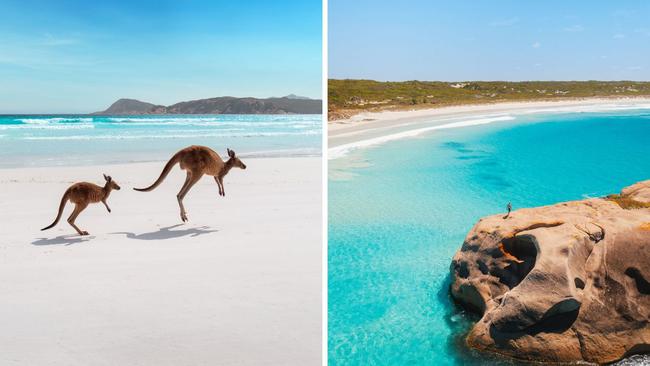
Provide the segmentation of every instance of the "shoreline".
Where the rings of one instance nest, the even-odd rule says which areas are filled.
[[[471,110],[473,109],[484,110],[506,106],[514,107],[528,105],[571,105],[600,103],[625,102],[641,101],[650,102],[650,96],[640,96],[636,97],[626,96],[612,96],[610,97],[594,97],[551,99],[525,100],[517,101],[500,101],[477,103],[467,103],[443,105],[438,107],[409,109],[391,109],[374,111],[372,110],[362,110],[347,118],[328,120],[328,128],[332,128],[336,130],[340,125],[344,125],[354,122],[366,122],[377,119],[395,119],[406,118],[399,115],[422,115],[443,114],[452,113],[458,110]]]
[[[224,156],[226,148],[234,149],[239,156],[247,158],[255,157],[318,156],[322,155],[322,119],[320,115],[274,116],[242,115],[236,118],[220,115],[205,117],[190,116],[179,118],[166,116],[158,117],[115,117],[105,118],[36,116],[0,118],[0,143],[4,148],[0,153],[0,168],[15,168],[27,166],[67,166],[166,160],[175,152],[187,146],[194,145],[208,146]]]
[[[328,160],[334,160],[345,156],[352,151],[382,144],[389,141],[412,137],[439,129],[465,127],[515,119],[516,116],[546,113],[602,112],[611,111],[641,109],[650,109],[650,96],[640,98],[588,98],[575,100],[551,101],[510,102],[487,104],[472,104],[429,109],[402,111],[364,112],[345,120],[333,121],[328,122]]]

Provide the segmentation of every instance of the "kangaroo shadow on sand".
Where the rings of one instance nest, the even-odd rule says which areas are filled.
[[[192,237],[197,237],[201,235],[217,232],[220,230],[213,230],[206,226],[195,227],[178,230],[172,230],[185,224],[177,224],[170,226],[161,228],[157,231],[138,234],[130,232],[115,232],[109,234],[124,234],[128,239],[147,240],[158,240],[173,239],[187,236]]]
[[[77,244],[90,241],[90,240],[95,238],[95,236],[89,236],[67,235],[64,235],[53,238],[39,238],[30,244],[39,246],[48,245],[68,245]]]

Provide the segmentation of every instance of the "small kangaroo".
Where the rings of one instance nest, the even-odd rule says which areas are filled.
[[[112,190],[120,190],[120,186],[109,176],[103,174],[106,184],[102,187],[92,183],[84,182],[75,183],[66,190],[61,200],[57,216],[53,223],[40,230],[46,230],[55,226],[59,221],[62,215],[65,206],[68,200],[75,204],[74,210],[67,220],[70,225],[81,235],[89,235],[88,231],[82,231],[75,225],[75,221],[79,214],[91,203],[102,202],[110,214],[111,210],[107,203],[107,200]]]
[[[178,151],[167,163],[164,167],[158,179],[150,186],[146,188],[134,188],[134,190],[145,192],[151,191],[161,184],[169,173],[173,166],[179,163],[181,169],[186,170],[187,174],[185,182],[177,195],[177,199],[180,209],[181,220],[184,222],[188,221],[187,215],[183,203],[183,199],[190,189],[194,185],[200,180],[203,175],[209,175],[214,177],[219,189],[219,195],[225,196],[225,192],[223,183],[223,179],[234,166],[242,169],[246,169],[246,165],[237,158],[234,150],[227,149],[229,159],[224,162],[220,156],[214,151],[208,147],[193,145]]]

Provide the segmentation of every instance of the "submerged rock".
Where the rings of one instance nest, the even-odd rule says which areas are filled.
[[[650,180],[626,188],[618,195],[514,211],[508,218],[498,215],[482,218],[468,234],[461,248],[454,256],[451,267],[452,282],[451,295],[459,304],[483,316],[474,326],[467,337],[467,343],[472,347],[521,359],[554,362],[585,361],[599,363],[612,362],[634,354],[650,353]]]

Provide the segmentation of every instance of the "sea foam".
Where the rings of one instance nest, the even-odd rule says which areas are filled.
[[[496,117],[473,119],[433,126],[404,131],[387,135],[355,142],[334,147],[328,149],[328,159],[335,159],[340,158],[346,155],[350,152],[354,150],[382,144],[390,141],[414,137],[429,132],[437,130],[445,129],[466,127],[486,124],[501,121],[507,121],[516,119],[513,116],[508,115]]]

